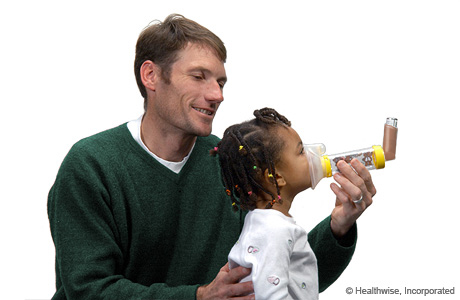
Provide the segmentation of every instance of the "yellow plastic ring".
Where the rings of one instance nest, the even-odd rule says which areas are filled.
[[[376,169],[381,169],[385,167],[385,158],[383,148],[380,146],[373,146],[374,151],[373,156],[374,166],[375,164]]]
[[[331,177],[332,175],[332,170],[330,161],[327,155],[323,155],[321,158],[321,161],[323,170],[323,174],[327,177]]]

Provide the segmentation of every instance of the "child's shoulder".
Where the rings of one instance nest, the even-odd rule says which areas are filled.
[[[265,231],[272,233],[270,234],[281,235],[292,234],[295,230],[297,226],[293,219],[274,209],[256,209],[249,212],[246,218],[245,222],[251,222],[253,225],[261,227],[265,229]]]

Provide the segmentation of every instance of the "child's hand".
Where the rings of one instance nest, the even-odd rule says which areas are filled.
[[[331,215],[331,228],[334,235],[338,238],[343,237],[353,225],[359,217],[372,203],[372,198],[376,193],[376,189],[373,184],[371,176],[368,170],[356,158],[351,161],[352,168],[342,160],[337,165],[341,173],[335,173],[334,178],[339,185],[332,183],[331,188],[336,196],[336,205]]]

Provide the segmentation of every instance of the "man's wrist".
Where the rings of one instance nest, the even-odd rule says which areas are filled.
[[[196,295],[196,300],[200,300],[203,299],[204,288],[208,285],[202,285],[204,286],[200,286],[197,288]]]
[[[356,222],[355,222],[350,226],[338,226],[334,223],[332,219],[331,220],[331,231],[334,237],[341,246],[346,247],[350,247],[354,245],[356,238],[357,231],[356,226]]]
[[[199,286],[197,289],[196,294],[196,300],[198,300],[202,299],[202,293],[201,288],[203,287]]]
[[[349,231],[353,224],[352,224],[348,226],[341,224],[337,224],[337,222],[335,222],[334,218],[331,217],[330,227],[333,234],[336,239],[339,239],[345,236]]]

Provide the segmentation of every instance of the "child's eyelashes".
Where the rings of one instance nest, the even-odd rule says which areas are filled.
[[[301,155],[305,154],[305,149],[306,148],[302,147],[300,153]]]

